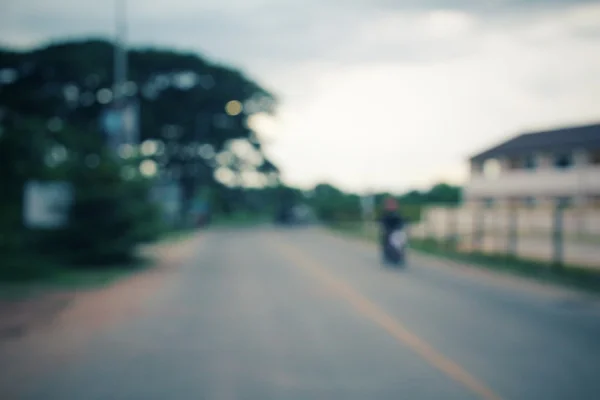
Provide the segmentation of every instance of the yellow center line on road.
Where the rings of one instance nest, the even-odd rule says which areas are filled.
[[[349,303],[361,314],[382,328],[395,339],[407,346],[433,366],[480,397],[485,400],[503,400],[501,397],[459,365],[443,355],[426,342],[408,330],[398,321],[384,311],[354,288],[326,270],[323,265],[308,257],[297,248],[277,239],[277,247],[285,257],[290,259],[294,264],[307,272],[324,284],[333,292]]]

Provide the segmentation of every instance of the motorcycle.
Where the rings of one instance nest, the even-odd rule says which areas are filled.
[[[390,232],[387,236],[383,250],[383,254],[384,262],[399,266],[401,265],[405,265],[407,241],[408,240],[406,232],[402,229]]]

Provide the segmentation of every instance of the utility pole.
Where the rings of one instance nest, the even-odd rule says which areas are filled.
[[[374,199],[374,195],[375,191],[373,183],[373,177],[369,169],[373,167],[373,157],[369,148],[366,155],[366,161],[364,169],[364,177],[363,175],[365,190],[364,196],[362,200],[363,221],[363,228],[368,232],[371,230],[374,213],[375,205]]]
[[[114,82],[115,90],[114,97],[116,101],[121,100],[124,96],[124,88],[127,77],[127,61],[126,38],[127,29],[126,12],[126,0],[115,0],[115,22],[116,32],[114,52]]]
[[[115,0],[115,27],[114,62],[114,78],[113,87],[114,111],[116,111],[119,118],[119,128],[115,135],[116,143],[121,144],[124,138],[124,118],[125,96],[125,85],[127,78],[127,73],[128,65],[126,43],[127,24],[126,9],[126,0]]]
[[[577,221],[577,230],[576,235],[581,237],[585,236],[587,232],[586,209],[586,195],[587,193],[585,185],[585,174],[589,164],[589,155],[582,151],[576,152],[573,169],[575,170],[577,184],[576,195],[574,201],[575,210]]]

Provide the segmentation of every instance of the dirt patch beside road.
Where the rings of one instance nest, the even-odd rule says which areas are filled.
[[[68,305],[72,299],[72,294],[68,293],[48,293],[46,294],[25,300],[14,300],[0,301],[0,341],[14,340],[27,335],[30,331],[46,327],[52,325],[55,319]]]
[[[109,286],[88,290],[51,291],[43,292],[25,300],[0,301],[0,368],[3,372],[0,377],[0,398],[14,398],[17,389],[27,385],[36,373],[60,365],[78,353],[84,343],[94,335],[121,322],[132,318],[145,311],[143,306],[161,286],[178,266],[191,258],[197,249],[201,238],[197,236],[182,241],[153,245],[142,250],[143,254],[156,260],[154,267],[132,274]]]

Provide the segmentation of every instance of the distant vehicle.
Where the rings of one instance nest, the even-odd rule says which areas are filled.
[[[196,217],[196,223],[197,227],[205,227],[209,225],[211,221],[211,214],[207,212],[199,215]]]
[[[276,223],[280,224],[291,225],[303,225],[309,223],[314,220],[312,211],[309,206],[303,205],[297,205],[290,207],[282,207],[278,212],[275,219]]]
[[[278,224],[288,224],[291,222],[292,216],[291,209],[290,209],[286,207],[281,207],[278,211],[275,217],[275,222]]]
[[[311,208],[306,205],[299,205],[292,208],[291,213],[292,211],[292,218],[294,223],[299,224],[307,224],[313,221],[314,217]]]

